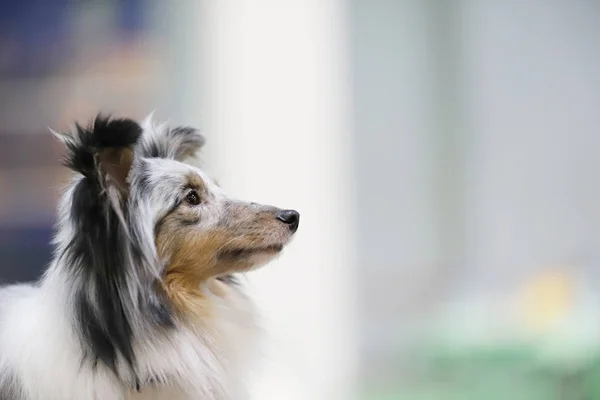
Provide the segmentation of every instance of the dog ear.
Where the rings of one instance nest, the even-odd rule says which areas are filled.
[[[143,133],[140,149],[142,157],[165,158],[180,161],[184,161],[195,156],[205,143],[205,138],[198,130],[190,127],[183,126],[172,128],[164,124],[155,124],[152,119],[152,115],[149,115],[142,124]]]
[[[99,150],[96,157],[96,165],[99,175],[99,179],[104,187],[114,186],[121,194],[126,195],[128,189],[127,178],[133,162],[133,152],[130,148],[124,147],[119,147],[117,148],[107,148]]]
[[[142,129],[135,121],[128,119],[113,119],[98,115],[90,125],[86,127],[76,124],[75,132],[71,135],[62,134],[51,131],[65,146],[67,150],[65,163],[68,167],[90,179],[91,182],[98,183],[101,189],[107,190],[114,187],[121,196],[127,193],[127,178],[132,165],[134,156],[133,149],[141,135]]]

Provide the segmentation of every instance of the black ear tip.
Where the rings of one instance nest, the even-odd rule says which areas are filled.
[[[93,145],[98,148],[117,147],[129,147],[136,144],[142,134],[142,127],[134,120],[126,118],[113,118],[99,114],[94,120],[92,127],[89,131],[92,137]]]
[[[67,142],[67,153],[66,165],[72,169],[85,175],[92,173],[96,167],[94,160],[95,154],[100,150],[110,148],[130,148],[134,146],[142,136],[142,128],[135,120],[124,118],[114,118],[99,113],[88,126],[83,126],[79,124],[75,124],[75,133],[73,142]]]

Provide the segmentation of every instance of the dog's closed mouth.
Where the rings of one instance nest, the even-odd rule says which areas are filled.
[[[283,245],[274,245],[272,246],[259,247],[249,248],[240,248],[228,249],[220,251],[218,255],[221,258],[242,258],[250,256],[254,254],[263,253],[277,253],[283,250]]]

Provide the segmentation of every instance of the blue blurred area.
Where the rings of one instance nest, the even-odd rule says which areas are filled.
[[[66,0],[0,0],[0,52],[4,53],[0,63],[0,75],[18,77],[43,75],[51,72],[65,63],[66,59],[73,56],[73,43],[74,39],[70,30],[73,20],[79,10],[87,6],[102,4],[102,2],[80,0],[76,1]],[[114,19],[112,28],[121,40],[135,40],[144,30],[146,26],[144,15],[144,0],[119,0],[115,2],[104,2],[112,8]]]
[[[2,260],[2,269],[0,269],[0,284],[17,282],[32,281],[39,277],[43,269],[48,263],[51,257],[52,250],[49,243],[52,235],[52,231],[51,227],[45,226],[37,226],[35,227],[28,227],[14,228],[0,227],[0,257]]]
[[[118,17],[119,24],[118,26],[120,31],[123,36],[135,36],[147,28],[147,25],[144,16],[144,0],[122,0],[119,2]]]
[[[28,0],[24,1],[6,0],[1,0],[0,5],[2,11],[0,14],[0,31],[2,35],[18,40],[22,48],[33,50],[40,46],[64,40],[67,21],[68,0]]]
[[[8,54],[0,65],[0,75],[20,76],[43,73],[54,67],[63,57],[67,56],[67,46],[68,0],[0,0],[0,44]]]

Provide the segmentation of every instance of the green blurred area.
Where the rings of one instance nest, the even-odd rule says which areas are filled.
[[[541,358],[538,349],[534,346],[525,346],[515,345],[464,352],[435,348],[420,354],[421,358],[427,366],[419,375],[418,379],[411,379],[410,383],[403,380],[387,385],[373,384],[362,393],[361,399],[368,400],[553,400],[593,400],[600,399],[600,356],[591,353],[584,361],[580,358],[568,360],[555,359],[553,363]]]

